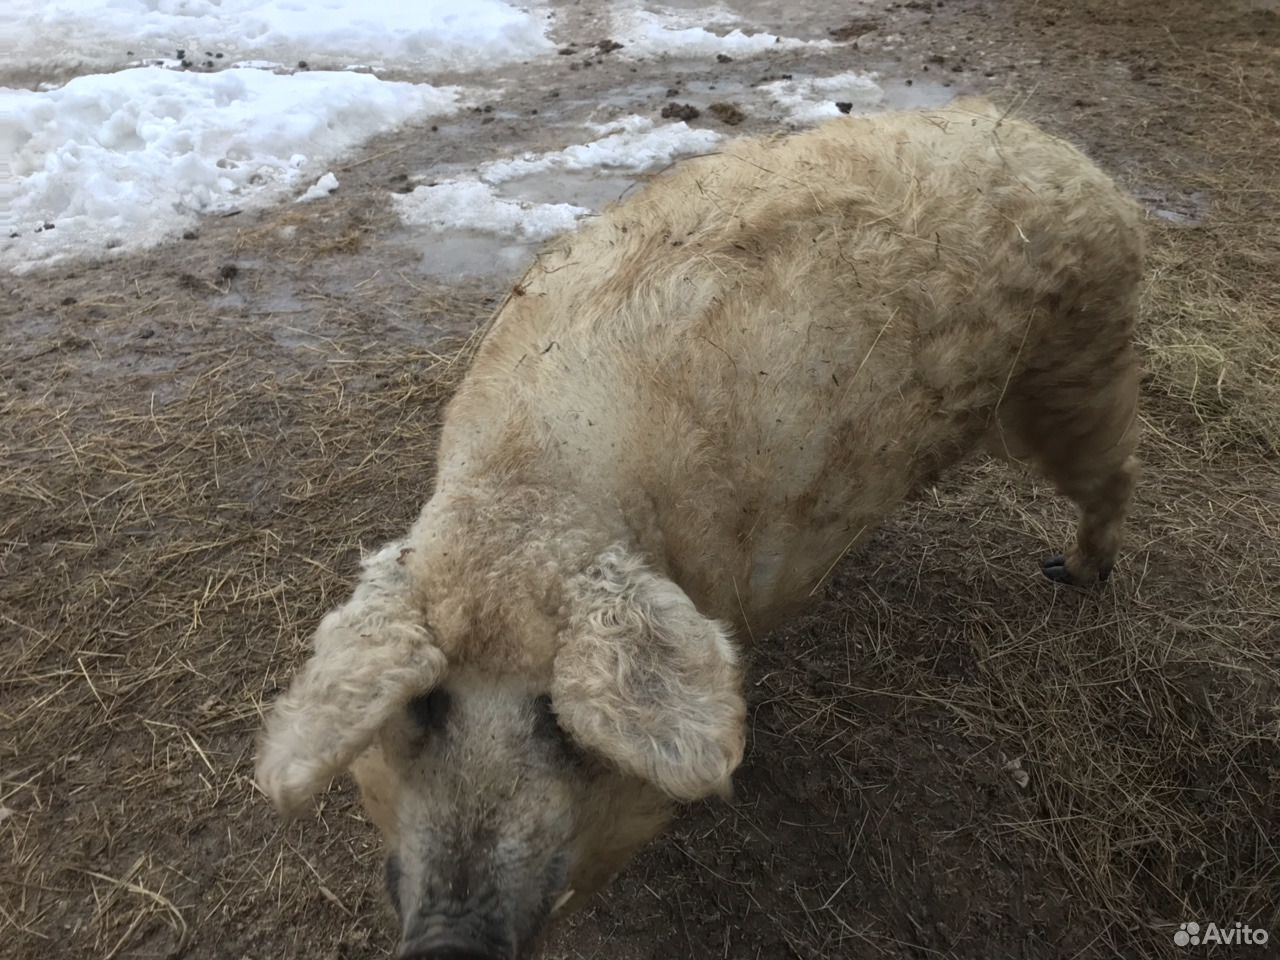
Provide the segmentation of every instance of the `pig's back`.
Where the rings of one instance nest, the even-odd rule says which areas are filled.
[[[839,120],[799,136],[739,142],[717,156],[692,160],[544,253],[500,314],[451,413],[444,452],[484,450],[582,487],[583,496],[640,500],[659,515],[655,547],[696,580],[704,559],[736,553],[748,581],[762,551],[786,566],[797,550],[821,562],[926,476],[968,448],[986,425],[1012,370],[1036,355],[1048,309],[1130,281],[1137,268],[1136,213],[1106,177],[1073,148],[977,103],[928,113]]]

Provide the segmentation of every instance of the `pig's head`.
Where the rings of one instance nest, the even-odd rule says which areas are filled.
[[[684,592],[619,548],[604,552],[593,566],[565,585],[565,613],[557,651],[543,676],[439,649],[421,612],[414,610],[400,549],[393,544],[372,558],[351,601],[327,616],[316,633],[314,654],[272,711],[258,759],[258,782],[283,812],[296,811],[334,775],[351,766],[367,810],[387,842],[387,889],[401,923],[401,958],[417,960],[519,960],[531,956],[553,913],[583,903],[667,823],[675,803],[724,792],[744,749],[744,714],[737,657],[723,626],[700,615]]]

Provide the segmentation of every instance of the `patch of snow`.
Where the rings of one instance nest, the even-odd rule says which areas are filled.
[[[551,170],[578,171],[601,167],[636,173],[662,168],[680,156],[707,152],[715,148],[724,138],[712,130],[692,129],[684,121],[659,125],[647,117],[627,116],[613,123],[593,126],[602,136],[588,143],[571,146],[560,151],[541,154],[527,154],[522,157],[485,163],[479,167],[479,178],[488,183],[495,184]]]
[[[541,241],[574,228],[578,218],[592,212],[585,208],[566,203],[534,203],[497,197],[490,185],[474,180],[463,179],[416,187],[410,194],[392,196],[393,203],[405,224],[425,226],[437,231],[472,230],[493,234],[514,236],[533,241]]]
[[[135,57],[172,56],[181,49],[192,62],[204,62],[207,51],[294,63],[300,60],[346,63],[356,61],[445,69],[483,68],[528,59],[554,49],[544,33],[545,17],[497,0],[261,0],[4,0],[4,13],[0,20],[0,47],[6,67],[31,68],[120,65]]]
[[[461,175],[434,185],[417,187],[411,194],[391,196],[403,222],[439,231],[469,230],[541,241],[574,228],[579,218],[593,212],[588,208],[567,202],[537,202],[499,195],[495,187],[553,173],[571,173],[599,169],[637,173],[664,167],[681,155],[707,152],[724,139],[713,131],[691,129],[683,122],[658,125],[646,117],[628,116],[609,124],[590,125],[598,139],[561,150],[484,163],[479,167],[477,176]]]
[[[18,182],[13,172],[11,159],[14,151],[14,145],[7,136],[4,123],[0,119],[0,248],[18,229],[15,207],[18,190]]]
[[[339,182],[333,172],[326,172],[319,180],[305,191],[295,202],[308,202],[327,197],[339,188]]]
[[[872,74],[849,72],[823,78],[799,78],[768,83],[758,88],[783,109],[788,119],[798,124],[813,124],[848,113],[859,114],[872,112],[883,104],[885,94]],[[842,111],[836,103],[849,104],[848,108]]]
[[[202,73],[142,68],[79,77],[54,91],[0,90],[0,154],[10,159],[15,196],[12,209],[19,236],[0,236],[0,263],[15,267],[108,248],[124,250],[151,245],[189,227],[199,214],[268,203],[325,169],[325,164],[369,137],[419,117],[454,112],[458,90],[417,84],[384,82],[369,74],[315,71],[286,76],[252,69]]]
[[[278,61],[249,59],[232,62],[229,66],[234,69],[250,69],[274,71],[281,71],[286,69],[284,64]],[[175,69],[181,67],[181,61],[167,61],[165,65],[172,65]]]
[[[634,10],[618,14],[613,38],[624,45],[622,54],[631,58],[662,56],[681,58],[708,58],[722,55],[738,58],[746,58],[772,51],[802,48],[826,49],[835,45],[829,40],[804,40],[783,37],[765,32],[746,33],[738,27],[721,34],[713,32],[700,25],[681,25],[681,20],[673,13],[659,14],[644,10]],[[717,22],[722,23],[729,18],[723,15],[710,17],[700,13],[698,23]]]

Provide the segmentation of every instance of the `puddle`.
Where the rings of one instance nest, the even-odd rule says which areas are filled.
[[[541,242],[525,242],[475,231],[440,232],[424,230],[405,233],[409,243],[421,253],[420,268],[423,274],[438,279],[479,278],[516,278],[526,269],[535,252],[542,246]]]
[[[228,312],[250,308],[258,315],[282,315],[299,314],[307,312],[308,307],[290,292],[283,289],[266,292],[256,289],[248,294],[231,287],[224,293],[210,297],[209,304],[216,312]]]
[[[886,78],[882,76],[876,79],[884,92],[882,110],[906,110],[935,108],[943,106],[961,94],[956,89],[931,80],[892,78]]]
[[[1191,228],[1201,226],[1210,213],[1211,199],[1207,193],[1200,191],[1185,193],[1174,190],[1166,190],[1155,188],[1147,188],[1136,191],[1135,196],[1151,215],[1174,226]]]
[[[526,268],[534,253],[543,246],[544,240],[528,240],[477,230],[456,230],[441,231],[426,229],[406,233],[410,243],[421,252],[420,266],[423,273],[437,279],[489,277],[514,278]],[[581,171],[546,170],[502,182],[492,187],[497,198],[536,204],[570,204],[597,212],[621,198],[637,181],[630,177],[599,168]]]
[[[595,210],[600,210],[621,198],[637,181],[622,175],[612,174],[605,170],[596,169],[583,171],[549,170],[506,181],[494,187],[498,196],[509,199],[548,204],[567,203]]]
[[[566,97],[564,102],[575,105],[587,104],[604,108],[632,108],[638,104],[650,105],[654,101],[665,96],[671,84],[663,83],[639,83],[598,95],[594,95],[588,98]]]

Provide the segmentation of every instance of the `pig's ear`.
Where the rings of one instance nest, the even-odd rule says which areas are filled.
[[[400,543],[392,543],[364,561],[361,579],[350,600],[325,616],[315,633],[312,656],[274,705],[261,738],[256,766],[257,783],[283,814],[292,815],[369,745],[385,721],[415,696],[434,687],[447,667],[444,654],[434,645],[421,617],[410,602],[408,573],[404,565],[406,551]]]
[[[571,582],[567,625],[555,663],[552,695],[560,725],[581,745],[604,756],[625,771],[652,782],[676,800],[690,801],[715,793],[728,793],[730,776],[742,759],[745,735],[745,713],[737,655],[725,626],[701,615],[687,595],[671,581],[646,569],[641,561],[619,548],[610,548],[585,573]]]

